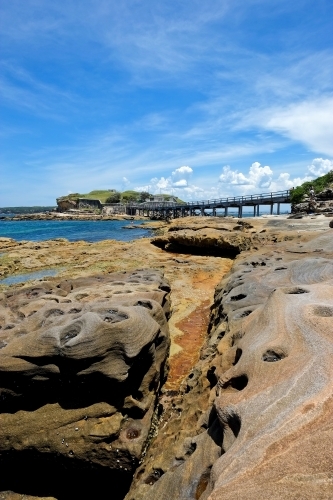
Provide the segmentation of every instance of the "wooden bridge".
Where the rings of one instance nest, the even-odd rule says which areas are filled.
[[[276,205],[276,214],[280,215],[280,207],[281,203],[290,203],[290,190],[283,191],[235,197],[217,199],[183,203],[167,202],[156,202],[132,203],[128,204],[126,212],[130,215],[139,215],[148,217],[152,219],[163,219],[174,218],[197,215],[208,215],[205,211],[210,211],[209,215],[216,216],[218,211],[224,211],[224,216],[228,216],[228,208],[238,208],[238,217],[241,218],[243,214],[243,207],[253,207],[253,216],[259,216],[259,208],[261,205],[270,206],[270,214],[273,214],[274,205]]]

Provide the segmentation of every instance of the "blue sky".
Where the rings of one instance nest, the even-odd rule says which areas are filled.
[[[333,4],[328,0],[205,0],[161,1],[60,0],[56,2],[41,0],[0,0],[1,12],[0,38],[1,150],[0,206],[37,205],[53,205],[57,197],[72,192],[86,193],[94,189],[131,189],[174,194],[185,200],[194,200],[282,190],[323,174],[333,168],[332,16]]]

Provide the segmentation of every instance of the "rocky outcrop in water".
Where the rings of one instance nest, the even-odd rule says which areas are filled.
[[[69,211],[67,210],[74,209],[78,209],[78,199],[63,198],[59,198],[56,200],[57,204],[57,211],[62,212]]]
[[[131,481],[133,473],[151,437],[158,393],[167,373],[167,360],[170,342],[167,320],[169,313],[169,286],[159,271],[142,270],[136,272],[47,283],[2,294],[0,305],[0,464],[1,470],[0,489],[42,496],[54,496],[58,498],[85,498],[98,497],[116,479],[118,484],[112,498],[123,498]]]

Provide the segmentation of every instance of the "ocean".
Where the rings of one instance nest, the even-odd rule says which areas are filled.
[[[38,241],[49,240],[57,238],[65,238],[70,241],[76,241],[83,240],[89,242],[96,242],[108,239],[112,239],[120,241],[129,241],[152,235],[152,231],[143,229],[131,228],[133,229],[124,229],[125,226],[133,226],[141,223],[141,221],[132,222],[125,220],[121,221],[103,220],[90,221],[76,220],[34,220],[22,221],[0,220],[0,237],[5,237],[14,239],[18,241],[26,240],[31,241]]]

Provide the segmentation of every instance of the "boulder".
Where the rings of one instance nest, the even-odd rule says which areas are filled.
[[[167,373],[167,360],[170,342],[167,320],[169,313],[169,285],[158,271],[143,270],[130,273],[115,273],[105,276],[51,282],[4,293],[0,303],[0,399],[1,403],[0,424],[0,463],[1,467],[0,490],[22,492],[33,495],[63,497],[65,488],[74,488],[73,495],[81,498],[98,497],[107,483],[117,478],[122,485],[113,498],[123,498],[130,483],[134,471],[149,440],[151,426],[155,413],[158,393]]]

